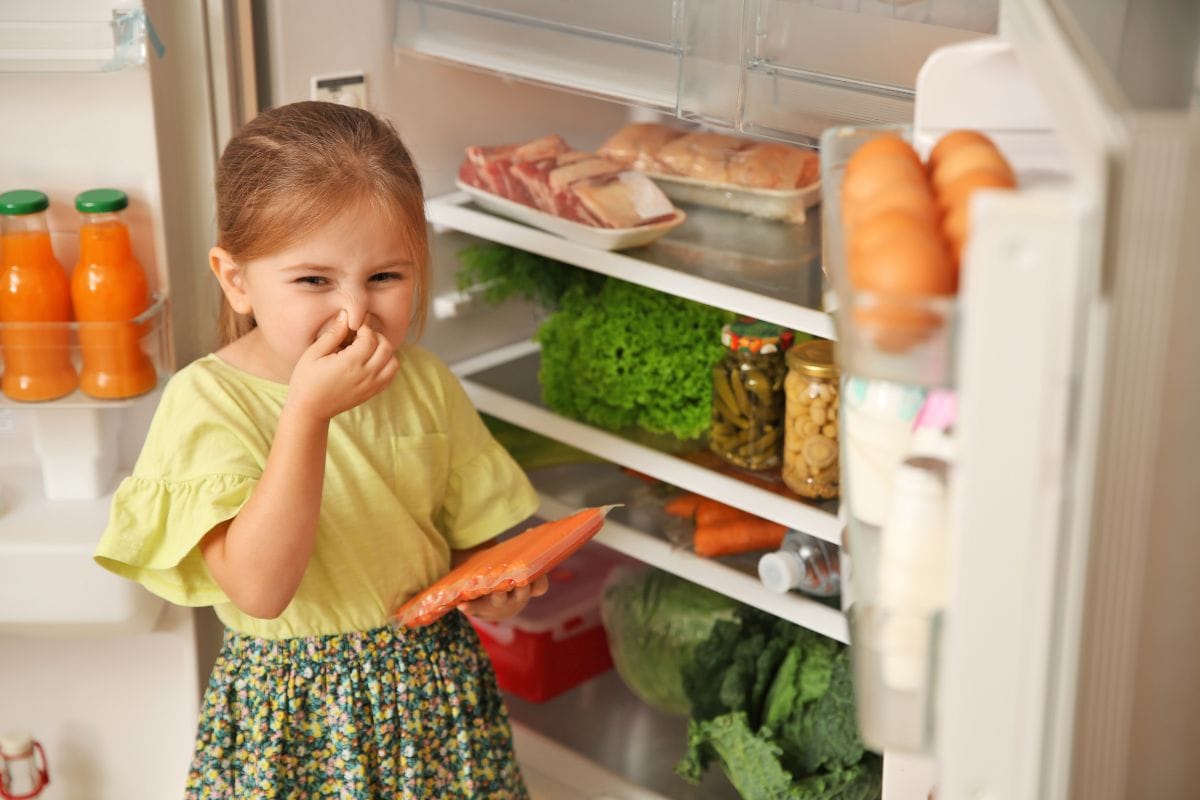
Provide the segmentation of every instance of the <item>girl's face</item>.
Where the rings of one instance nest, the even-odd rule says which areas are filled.
[[[251,350],[256,364],[268,377],[286,383],[301,355],[327,327],[332,326],[340,310],[346,310],[350,329],[355,332],[364,324],[383,335],[397,348],[404,342],[412,316],[417,268],[407,236],[386,214],[368,207],[351,209],[284,251],[235,264],[222,249],[215,247],[209,259],[233,308],[240,313],[254,315],[257,327],[249,336],[258,337]]]

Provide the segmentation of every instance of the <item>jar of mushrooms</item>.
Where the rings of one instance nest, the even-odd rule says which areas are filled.
[[[833,356],[833,343],[826,340],[813,340],[798,344],[788,350],[786,356],[788,371],[785,381],[786,402],[782,477],[787,486],[803,497],[813,499],[833,499],[839,495],[838,375]]]

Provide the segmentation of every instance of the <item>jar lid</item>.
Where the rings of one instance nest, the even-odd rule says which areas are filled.
[[[48,196],[40,191],[24,189],[19,189],[6,192],[0,195],[0,214],[9,215],[24,215],[44,211],[49,207],[49,200]]]
[[[106,188],[99,188],[85,191],[77,195],[75,199],[75,207],[79,212],[88,213],[98,213],[115,212],[125,209],[128,204],[127,196],[121,190]]]
[[[791,345],[795,335],[792,331],[775,324],[749,318],[740,318],[723,326],[721,334],[722,343],[731,350],[765,354],[770,354],[786,350]]]
[[[793,346],[787,353],[788,364],[790,368],[812,377],[831,379],[837,376],[837,369],[834,361],[833,342],[828,340],[820,339],[815,339]]]

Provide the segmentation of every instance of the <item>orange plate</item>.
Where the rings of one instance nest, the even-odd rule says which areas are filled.
[[[417,627],[429,624],[463,603],[491,593],[527,585],[547,573],[581,547],[599,531],[609,510],[615,506],[584,508],[567,517],[541,524],[474,554],[435,583],[406,602],[394,615],[396,624],[407,627]]]

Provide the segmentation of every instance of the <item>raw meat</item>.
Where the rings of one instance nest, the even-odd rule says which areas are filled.
[[[622,173],[623,165],[594,154],[573,150],[556,133],[521,144],[496,146],[471,146],[466,149],[466,158],[459,169],[458,178],[463,183],[571,221],[595,227],[620,228],[633,227],[675,217],[677,211],[660,189],[640,173]]]
[[[642,173],[626,171],[613,178],[593,179],[573,184],[572,189],[583,205],[605,228],[627,228],[670,219],[676,214],[676,210],[661,189]]]
[[[666,168],[669,173],[711,182],[729,183],[729,163],[734,154],[753,145],[750,140],[709,132],[698,132],[685,135],[667,144],[658,151],[657,158]]]
[[[819,175],[819,156],[813,151],[780,143],[761,143],[733,154],[728,166],[728,181],[738,185],[753,188],[787,190],[806,186],[816,181]]]
[[[665,125],[653,123],[633,123],[622,128],[605,142],[598,150],[599,154],[630,168],[653,172],[664,171],[657,158],[658,153],[664,145],[684,135],[685,132]]]

